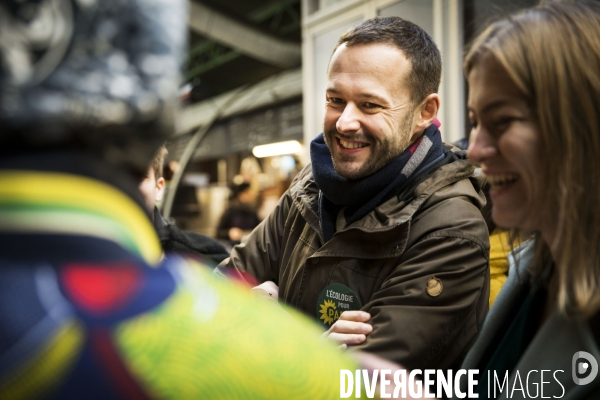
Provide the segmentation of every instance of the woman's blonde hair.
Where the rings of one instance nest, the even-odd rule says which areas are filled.
[[[547,2],[494,23],[476,38],[466,56],[464,63],[465,76],[486,54],[491,54],[502,66],[527,99],[539,126],[541,169],[539,173],[539,189],[535,193],[536,207],[531,211],[538,224],[553,218],[556,222],[556,233],[553,243],[544,243],[537,232],[534,274],[540,276],[547,264],[543,258],[548,255],[548,247],[559,250],[554,261],[559,274],[558,308],[566,316],[589,316],[600,309],[600,3],[589,1],[571,1],[567,2]]]

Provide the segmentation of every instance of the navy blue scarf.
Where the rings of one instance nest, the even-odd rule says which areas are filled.
[[[410,176],[416,176],[444,157],[443,146],[440,133],[437,126],[433,124],[424,131],[422,136],[418,139],[401,154],[377,172],[363,178],[352,180],[347,179],[339,175],[334,169],[330,151],[325,143],[323,134],[318,135],[310,144],[310,151],[313,176],[318,187],[322,192],[319,203],[319,216],[325,242],[331,239],[336,229],[336,219],[340,210],[345,207],[344,215],[347,225],[359,220],[365,216],[376,207],[386,201],[399,192]]]

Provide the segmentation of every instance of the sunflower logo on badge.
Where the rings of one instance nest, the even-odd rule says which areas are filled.
[[[344,311],[351,310],[360,310],[362,306],[358,296],[348,287],[342,284],[334,283],[323,289],[318,298],[316,304],[316,317],[325,329],[329,329],[339,318]]]
[[[320,312],[321,314],[320,319],[322,319],[324,323],[330,326],[339,316],[336,306],[334,302],[330,300],[325,300],[323,304],[320,305]]]

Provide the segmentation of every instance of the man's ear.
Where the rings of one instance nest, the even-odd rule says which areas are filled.
[[[440,99],[438,93],[431,93],[425,98],[421,104],[416,107],[415,112],[415,121],[416,123],[412,134],[415,136],[423,132],[427,128],[436,120],[438,113],[440,105]],[[416,139],[416,136],[411,139]]]
[[[156,190],[155,201],[158,202],[162,201],[164,194],[166,181],[163,177],[156,179]]]

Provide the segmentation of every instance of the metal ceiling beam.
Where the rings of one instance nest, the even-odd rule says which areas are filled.
[[[202,4],[192,1],[190,5],[189,23],[190,28],[200,34],[237,50],[253,58],[278,67],[287,68],[299,66],[301,62],[301,45],[282,41],[269,35],[240,23]]]
[[[279,0],[278,2],[266,5],[253,11],[249,14],[249,18],[256,23],[261,23],[271,18],[270,29],[272,31],[279,34],[284,34],[288,33],[294,29],[300,29],[301,18],[299,13],[293,8],[300,0]],[[281,21],[285,13],[291,20],[291,24],[284,26],[281,25]]]
[[[241,53],[237,50],[233,50],[215,41],[208,41],[194,49],[188,54],[187,61],[187,71],[185,75],[186,80],[190,80],[196,76],[210,70],[218,67],[228,62],[241,56]]]
[[[297,97],[302,95],[302,69],[298,68],[277,74],[263,80],[256,84],[242,90],[237,89],[204,101],[190,105],[181,110],[176,121],[176,134],[183,134],[210,124],[218,118],[224,118],[256,109],[274,103]]]

